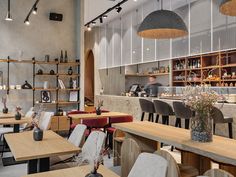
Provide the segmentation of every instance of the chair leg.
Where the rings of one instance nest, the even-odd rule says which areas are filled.
[[[151,113],[151,122],[154,122],[154,113]]]
[[[177,127],[181,128],[181,119],[180,118],[176,118],[175,127]]]
[[[233,136],[232,127],[232,123],[228,123],[229,134],[229,138],[231,138],[232,140]]]
[[[142,112],[141,122],[142,121],[144,120],[145,112]]]
[[[216,126],[215,122],[213,125],[213,134],[215,134]]]
[[[158,123],[159,119],[159,113],[158,115],[157,113],[155,122]]]
[[[185,129],[189,129],[189,122],[190,124],[189,120],[190,119],[185,119]]]
[[[169,125],[169,116],[162,116],[162,124]]]
[[[149,113],[148,120],[149,121],[151,121],[152,117],[152,113]]]

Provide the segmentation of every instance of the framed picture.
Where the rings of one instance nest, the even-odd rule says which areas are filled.
[[[70,91],[69,101],[72,102],[77,102],[78,100],[78,91]]]
[[[51,103],[51,92],[49,91],[41,91],[41,102],[44,103]]]

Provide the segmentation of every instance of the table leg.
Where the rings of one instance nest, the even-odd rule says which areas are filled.
[[[38,172],[45,172],[50,170],[50,159],[48,158],[41,158],[43,159],[39,159],[38,164]]]
[[[211,169],[211,160],[209,158],[193,153],[185,151],[181,151],[181,163],[187,165],[192,166],[198,169],[200,175],[204,174],[207,170]]]
[[[32,160],[29,160],[28,163],[28,168],[27,166],[28,170],[28,174],[33,174],[38,172],[37,168],[38,160],[36,159]]]
[[[18,124],[14,124],[13,132],[15,133],[19,133],[20,129],[20,125]]]
[[[236,166],[225,164],[219,164],[219,168],[226,171],[230,173],[234,176],[236,176]]]

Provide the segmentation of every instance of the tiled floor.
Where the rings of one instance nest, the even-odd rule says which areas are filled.
[[[2,160],[0,160],[0,177],[21,177],[27,174],[27,165],[25,164],[11,166],[5,167],[3,167],[2,162]],[[109,168],[111,169],[118,174],[120,174],[120,168],[118,167],[113,167],[113,159],[108,159],[108,158],[106,155],[104,158],[104,165]],[[178,163],[179,161],[180,163],[180,153],[177,151],[173,151],[175,152],[171,152],[173,156],[174,156]],[[11,153],[4,153],[4,157],[11,156]],[[167,145],[164,149],[169,151],[170,147],[168,146]]]

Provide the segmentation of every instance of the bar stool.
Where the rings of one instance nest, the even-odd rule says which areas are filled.
[[[155,113],[156,113],[160,115],[162,115],[162,124],[170,125],[169,124],[169,116],[175,115],[174,114],[172,107],[167,103],[159,100],[154,100],[153,103],[154,101]],[[158,120],[155,121],[158,122]]]
[[[233,134],[232,129],[233,118],[229,117],[224,117],[224,116],[220,109],[219,109],[215,107],[214,107],[212,111],[213,121],[214,121],[213,124],[214,128],[213,130],[215,135],[215,128],[216,124],[222,124],[226,123],[228,124],[229,138],[233,139],[231,138],[233,138]]]
[[[185,129],[189,129],[189,125],[190,119],[192,115],[192,112],[190,108],[185,105],[183,104],[185,103],[179,102],[175,101],[177,102],[173,102],[173,106],[176,118],[175,128],[176,127],[182,128],[181,127],[181,119],[184,119],[185,121]]]
[[[154,119],[154,116],[155,110],[153,102],[146,99],[139,99],[140,106],[142,111],[142,115],[141,120],[142,122],[144,119],[145,113],[149,113],[148,121],[152,121],[153,123]],[[158,120],[158,117],[157,118]]]

